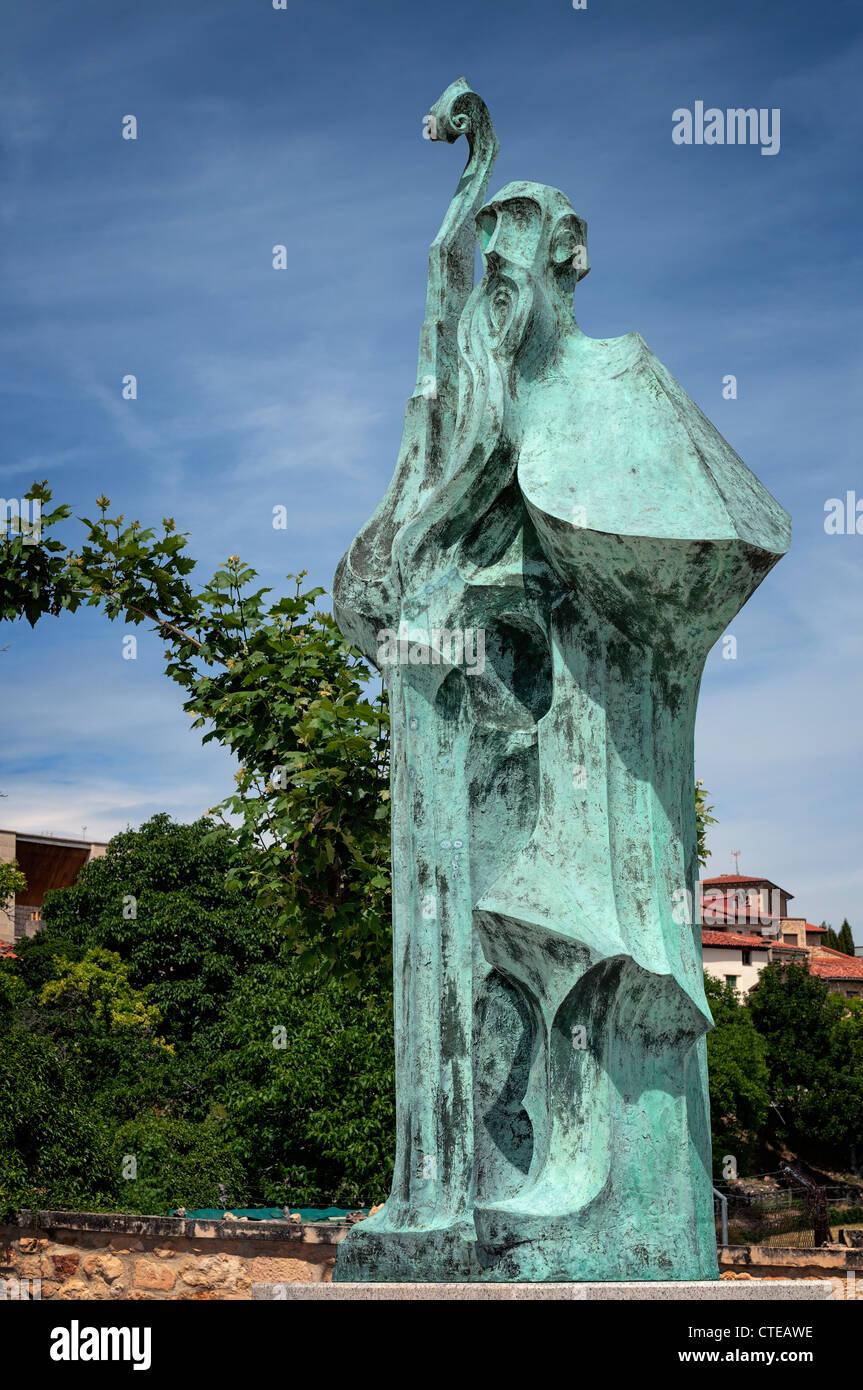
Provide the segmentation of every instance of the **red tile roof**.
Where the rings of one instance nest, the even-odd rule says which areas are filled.
[[[790,899],[793,895],[789,894],[777,884],[763,876],[750,876],[724,874],[701,880],[702,887],[707,886],[736,884],[741,885],[765,885],[775,888]]]
[[[810,972],[823,979],[842,979],[863,981],[863,958],[849,956],[830,948],[814,947],[810,956]]]
[[[10,944],[4,942],[0,942],[0,959],[5,958],[10,958],[17,959],[19,958],[12,948]]]
[[[751,948],[766,950],[771,949],[800,954],[805,956],[809,954],[809,948],[803,948],[776,941],[773,937],[765,937],[729,931],[717,931],[702,928],[702,945],[709,946],[721,946],[730,947],[734,949]]]
[[[807,922],[805,925],[805,929],[807,934],[811,932],[826,933],[827,928],[811,924]]]
[[[767,950],[772,943],[758,936],[739,933],[715,931],[702,929],[702,946],[729,946],[734,949],[753,948]]]

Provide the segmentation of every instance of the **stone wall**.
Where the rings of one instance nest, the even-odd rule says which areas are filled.
[[[841,1243],[819,1248],[751,1246],[735,1246],[719,1247],[720,1279],[827,1279],[833,1287],[833,1300],[863,1300],[863,1248],[855,1246],[855,1232],[840,1231]]]
[[[41,1300],[249,1300],[253,1284],[330,1283],[337,1246],[351,1228],[347,1222],[289,1223],[272,1221],[204,1220],[90,1213],[20,1211],[14,1223],[0,1227],[0,1296],[16,1298],[22,1281],[29,1281],[21,1295],[33,1297],[39,1279]],[[857,1231],[844,1233],[844,1243],[819,1249],[770,1248],[761,1246],[733,1246],[720,1249],[720,1272],[723,1279],[829,1279],[834,1286],[833,1298],[863,1298],[863,1247],[856,1244]]]
[[[17,1297],[19,1281],[28,1280],[31,1298],[35,1293],[34,1279],[41,1281],[41,1300],[249,1300],[253,1281],[322,1282],[331,1280],[336,1246],[350,1228],[347,1223],[289,1223],[273,1221],[206,1220],[49,1211],[34,1213],[21,1211],[15,1223],[0,1227],[0,1276],[9,1297]]]

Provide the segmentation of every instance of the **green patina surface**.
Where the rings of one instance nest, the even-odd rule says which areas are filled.
[[[561,192],[545,186],[515,182],[484,204],[497,144],[486,107],[461,79],[432,108],[438,139],[469,141],[468,162],[432,250],[416,390],[408,403],[402,447],[389,491],[340,564],[333,590],[340,629],[372,659],[387,659],[391,704],[398,1151],[391,1197],[341,1243],[334,1276],[339,1280],[623,1280],[716,1278],[705,1036],[712,1022],[703,991],[699,930],[679,909],[681,890],[697,887],[693,746],[698,686],[707,652],[790,543],[789,518],[635,333],[609,341],[588,339],[576,326],[572,291],[587,270],[586,225]],[[485,272],[474,288],[475,235]],[[466,633],[467,659],[447,634]]]

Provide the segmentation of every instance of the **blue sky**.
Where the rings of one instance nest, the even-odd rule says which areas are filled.
[[[464,75],[489,104],[502,147],[492,188],[521,177],[561,187],[588,222],[592,271],[575,295],[580,327],[595,338],[637,330],[794,518],[793,548],[730,629],[739,644],[736,661],[711,654],[703,683],[695,754],[718,814],[709,872],[759,871],[796,894],[792,908],[813,921],[849,919],[863,942],[860,806],[863,687],[863,536],[824,534],[824,501],[863,487],[861,468],[861,187],[863,20],[852,3],[657,3],[611,0],[474,3],[289,3],[281,12],[267,0],[151,0],[139,6],[51,1],[8,8],[3,20],[0,336],[0,493],[11,498],[42,476],[82,515],[102,489],[125,515],[148,523],[173,514],[205,576],[236,551],[277,588],[299,568],[327,587],[340,554],[381,497],[395,464],[424,306],[426,253],[464,164],[464,150],[422,140],[422,116],[452,79]],[[87,612],[29,629],[4,624],[2,825],[103,838],[162,809],[191,819],[231,789],[229,760],[189,731],[177,688],[161,675],[161,645],[140,628],[138,661],[122,660],[123,629]],[[755,147],[674,145],[671,112],[699,100],[707,106],[781,108],[781,152],[770,158]],[[138,376],[138,401],[121,400],[124,374]],[[272,270],[273,244],[288,246],[288,270]],[[288,506],[288,530],[272,530],[272,507]],[[121,139],[122,116],[138,118],[138,140]],[[737,376],[738,399],[722,400],[722,378]]]

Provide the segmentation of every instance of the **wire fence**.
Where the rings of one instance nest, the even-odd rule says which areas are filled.
[[[732,1245],[760,1245],[770,1247],[816,1248],[830,1243],[832,1239],[831,1224],[839,1224],[845,1211],[850,1225],[859,1213],[861,1198],[858,1190],[840,1186],[821,1186],[790,1165],[786,1165],[775,1174],[758,1175],[765,1178],[771,1177],[783,1185],[756,1189],[746,1185],[754,1179],[715,1184],[714,1209],[718,1244],[723,1242],[722,1196],[727,1204],[727,1244]]]

